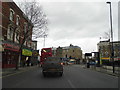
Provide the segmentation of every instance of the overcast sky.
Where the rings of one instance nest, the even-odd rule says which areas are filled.
[[[81,48],[83,51],[83,53],[97,51],[97,44],[100,40],[100,37],[104,37],[106,35],[103,33],[111,31],[110,30],[110,21],[109,17],[110,13],[109,11],[110,7],[107,3],[106,5],[106,0],[99,1],[97,0],[92,1],[94,0],[88,2],[87,0],[81,1],[82,0],[77,1],[79,0],[63,0],[65,1],[57,0],[50,0],[52,1],[44,0],[45,1],[40,0],[39,2],[43,9],[43,10],[47,16],[49,24],[48,25],[48,35],[46,39],[45,37],[45,47],[55,47],[62,46],[60,47],[68,46],[71,44],[81,47]],[[117,0],[113,2],[112,3],[112,7],[113,25],[113,30],[114,40],[117,41],[118,41],[118,4]],[[44,38],[39,38],[38,41],[38,49],[40,49],[44,47]],[[106,40],[102,38],[101,40]]]

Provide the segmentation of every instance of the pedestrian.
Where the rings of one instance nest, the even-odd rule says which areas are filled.
[[[40,61],[39,60],[37,61],[38,67],[40,67]]]

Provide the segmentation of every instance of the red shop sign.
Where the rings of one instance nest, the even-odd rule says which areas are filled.
[[[16,46],[9,44],[3,44],[4,49],[8,49],[16,51],[19,51],[19,47],[17,46]]]

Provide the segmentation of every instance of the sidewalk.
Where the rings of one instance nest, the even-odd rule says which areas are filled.
[[[113,73],[113,67],[111,66],[105,66],[97,67],[93,65],[90,66],[90,68],[87,68],[86,65],[87,64],[81,64],[80,66],[85,69],[86,69],[94,70],[99,72],[104,73],[115,76],[119,77],[120,75],[120,67],[115,67],[115,73]]]
[[[39,67],[37,66],[27,66],[29,67],[25,66],[27,67],[19,67],[19,69],[17,70],[14,68],[8,68],[2,69],[2,73],[1,71],[2,75],[2,76],[6,76],[10,74],[18,73],[19,72],[28,70],[32,69],[36,67]]]

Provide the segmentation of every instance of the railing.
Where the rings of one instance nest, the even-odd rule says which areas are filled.
[[[90,69],[94,70],[105,73],[112,74],[118,76],[120,76],[120,66],[115,66],[115,72],[113,74],[113,66],[109,66],[105,65],[99,66],[99,67],[95,65],[90,65],[89,68]],[[88,64],[82,64],[80,65],[86,68],[88,68],[87,65]]]

